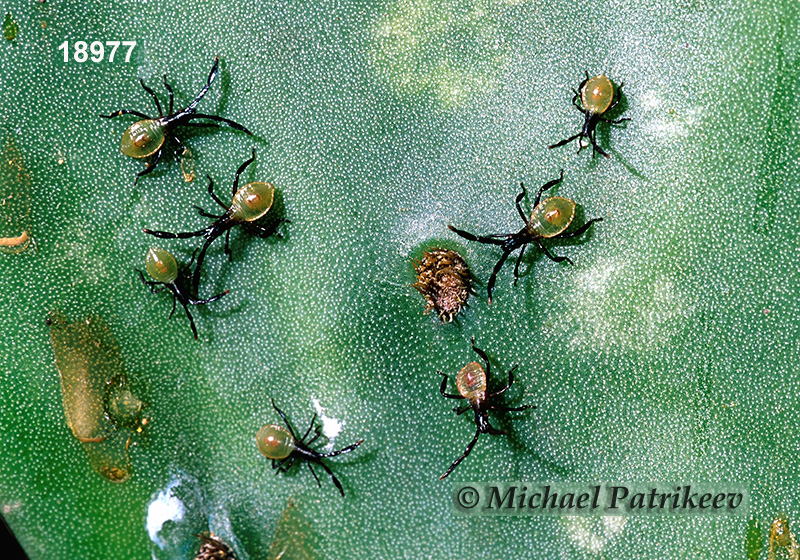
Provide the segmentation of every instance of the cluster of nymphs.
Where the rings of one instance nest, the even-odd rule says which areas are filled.
[[[192,256],[192,261],[186,266],[179,266],[173,255],[164,249],[150,248],[145,259],[146,269],[153,280],[146,280],[142,272],[138,271],[142,281],[154,292],[166,289],[173,294],[173,305],[170,317],[174,314],[176,301],[181,304],[187,316],[194,338],[198,338],[197,328],[187,306],[211,303],[230,292],[226,291],[206,299],[201,299],[198,294],[202,266],[208,249],[214,240],[225,234],[224,252],[232,259],[232,252],[229,245],[230,229],[238,225],[253,235],[265,238],[274,235],[280,237],[275,228],[285,219],[273,219],[267,223],[260,223],[273,206],[275,187],[267,182],[251,182],[239,187],[240,176],[255,159],[255,148],[251,158],[240,165],[234,177],[231,204],[226,204],[214,193],[212,178],[208,176],[208,194],[224,211],[220,214],[212,214],[195,205],[201,216],[214,220],[209,226],[197,231],[175,233],[145,229],[144,233],[166,239],[201,237],[205,238],[192,272],[192,264],[197,251]],[[160,102],[155,93],[140,80],[142,87],[152,98],[160,115],[155,119],[135,110],[121,109],[100,117],[112,118],[124,115],[133,115],[141,119],[130,126],[123,135],[120,148],[124,154],[137,159],[149,159],[145,169],[138,173],[136,180],[152,171],[159,162],[169,140],[174,142],[176,159],[185,152],[185,147],[174,131],[179,127],[220,127],[220,122],[251,135],[247,128],[229,119],[196,112],[197,106],[208,91],[218,74],[220,58],[216,57],[206,83],[193,101],[182,110],[174,111],[174,98],[173,89],[163,76],[163,84],[169,95],[168,114],[164,116]]]
[[[289,221],[282,218],[265,218],[273,205],[275,189],[272,184],[264,182],[250,182],[239,188],[240,176],[255,159],[255,149],[251,157],[238,167],[233,181],[231,205],[226,205],[214,192],[212,179],[208,176],[208,194],[223,210],[222,214],[212,214],[195,205],[200,215],[214,221],[206,227],[196,231],[177,233],[145,229],[144,233],[166,239],[202,237],[205,241],[186,266],[179,266],[172,254],[160,248],[150,248],[145,259],[146,270],[153,280],[146,280],[142,271],[138,271],[141,281],[153,291],[169,290],[173,297],[172,316],[178,301],[185,310],[194,338],[198,338],[197,328],[187,306],[210,303],[226,295],[229,290],[203,300],[199,296],[199,284],[202,266],[208,249],[215,239],[225,234],[224,252],[232,257],[228,236],[232,227],[239,225],[250,234],[260,237],[281,236],[275,231],[279,223]],[[101,117],[112,118],[124,115],[133,115],[141,119],[130,126],[124,133],[121,144],[122,152],[130,157],[149,160],[144,170],[138,173],[136,180],[152,171],[161,159],[168,139],[176,145],[175,158],[185,153],[185,147],[174,131],[179,127],[218,127],[221,122],[252,136],[247,128],[231,120],[216,116],[197,113],[196,108],[213,83],[218,73],[219,61],[217,56],[207,81],[197,97],[184,109],[174,112],[173,90],[164,77],[163,84],[169,95],[169,112],[164,116],[158,96],[140,80],[141,85],[152,98],[160,116],[155,119],[135,110],[122,109]],[[310,463],[315,463],[327,472],[340,493],[344,495],[342,485],[322,460],[352,451],[362,443],[363,439],[341,450],[323,454],[313,450],[310,446],[321,436],[315,415],[303,438],[298,438],[282,411],[273,403],[273,407],[284,421],[286,428],[276,425],[265,425],[256,433],[256,446],[261,453],[271,460],[276,472],[283,472],[289,469],[297,459],[305,460],[319,485],[319,480]],[[222,542],[211,536],[201,536],[205,547],[199,557],[227,558]],[[198,118],[201,122],[190,122]]]
[[[502,253],[492,272],[487,285],[488,304],[492,304],[492,297],[498,274],[512,252],[520,250],[513,272],[515,286],[518,280],[520,263],[527,245],[534,244],[542,253],[555,262],[572,262],[568,257],[554,255],[542,241],[552,239],[566,239],[579,236],[601,218],[590,219],[580,227],[568,231],[576,215],[576,204],[573,200],[558,196],[541,199],[544,193],[562,182],[564,175],[563,169],[558,179],[550,181],[540,187],[533,202],[533,209],[528,219],[520,204],[527,194],[524,184],[515,201],[516,209],[525,226],[516,233],[476,235],[449,225],[451,231],[468,240],[500,247]],[[469,295],[473,293],[471,274],[464,258],[455,251],[444,249],[433,249],[425,252],[421,262],[413,261],[417,274],[417,282],[413,285],[427,300],[426,312],[435,311],[443,322],[451,322],[466,305]],[[507,386],[493,392],[488,392],[489,362],[485,353],[475,346],[474,337],[471,346],[485,364],[485,369],[477,362],[472,362],[463,367],[456,377],[457,394],[446,393],[448,375],[439,372],[443,377],[440,393],[447,398],[466,400],[468,404],[453,410],[459,415],[471,409],[477,426],[476,433],[464,452],[440,478],[447,477],[471,451],[481,433],[499,435],[504,433],[489,425],[488,410],[521,411],[534,406],[508,407],[495,403],[494,399],[512,385],[515,366],[510,369]],[[584,123],[579,133],[548,147],[554,148],[578,139],[579,151],[591,144],[594,154],[610,157],[596,142],[596,127],[601,122],[617,124],[630,119],[608,120],[603,115],[619,104],[622,84],[616,89],[605,74],[590,78],[587,71],[586,77],[574,92],[573,105],[584,114]]]

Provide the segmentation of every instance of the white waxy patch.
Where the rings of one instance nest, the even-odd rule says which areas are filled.
[[[312,398],[312,402],[319,419],[322,423],[322,432],[325,437],[331,440],[337,436],[341,431],[343,427],[343,422],[325,415],[321,406],[320,401],[315,398]]]
[[[150,540],[160,548],[164,548],[165,544],[159,536],[161,529],[167,521],[178,522],[184,518],[185,512],[185,508],[183,503],[173,492],[176,487],[180,486],[181,480],[176,477],[162,490],[158,494],[148,506],[147,510],[146,527]]]

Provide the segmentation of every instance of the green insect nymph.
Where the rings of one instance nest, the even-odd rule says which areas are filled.
[[[282,218],[277,219],[266,225],[255,223],[260,219],[266,216],[272,207],[274,200],[275,188],[271,183],[261,182],[251,182],[239,188],[240,175],[255,160],[255,148],[251,157],[240,166],[236,173],[233,184],[233,199],[230,206],[225,205],[213,192],[213,181],[208,176],[209,184],[208,189],[210,196],[226,211],[220,215],[211,214],[196,206],[202,216],[216,219],[207,227],[199,231],[175,233],[145,229],[145,233],[161,238],[181,238],[202,237],[206,239],[197,258],[197,264],[193,276],[192,290],[194,294],[198,293],[200,273],[208,247],[219,236],[226,233],[225,252],[230,256],[231,252],[227,233],[237,224],[255,236],[266,238],[272,235],[281,236],[276,230],[279,223],[290,221]]]
[[[189,305],[203,305],[216,301],[230,292],[226,291],[207,299],[200,299],[190,285],[191,277],[191,261],[187,267],[179,267],[173,255],[165,250],[158,248],[149,248],[145,258],[145,264],[148,274],[152,277],[153,281],[146,280],[141,270],[137,270],[142,282],[149,287],[153,294],[166,288],[173,294],[172,310],[169,317],[171,318],[175,311],[177,302],[181,304],[189,321],[194,338],[198,340],[198,334],[194,320],[188,308]]]
[[[329,475],[342,496],[345,495],[341,484],[327,465],[323,462],[323,458],[334,457],[352,451],[365,441],[362,439],[351,445],[340,450],[322,454],[309,447],[322,435],[319,426],[315,424],[316,413],[312,418],[309,428],[301,439],[296,436],[284,413],[272,402],[272,406],[284,421],[286,428],[274,424],[266,425],[259,429],[256,434],[256,445],[259,452],[266,457],[272,460],[272,467],[278,472],[285,472],[292,466],[295,460],[300,459],[306,460],[310,471],[319,485],[322,486],[310,463],[314,463],[322,467]],[[307,441],[306,440],[313,429],[315,435]]]
[[[104,118],[113,118],[123,115],[133,115],[143,119],[132,124],[124,133],[121,142],[121,151],[127,156],[138,159],[153,157],[144,170],[137,174],[136,182],[142,176],[151,172],[161,159],[166,140],[171,138],[177,146],[174,157],[178,158],[184,153],[185,147],[173,131],[179,126],[194,127],[218,127],[220,122],[251,135],[253,134],[243,126],[231,120],[216,116],[197,113],[195,109],[210,87],[218,74],[219,57],[215,57],[214,64],[205,85],[195,99],[184,109],[174,112],[174,96],[172,87],[168,84],[164,74],[163,83],[169,94],[168,114],[164,116],[158,96],[140,80],[140,84],[153,99],[158,110],[159,118],[152,118],[138,111],[127,109],[120,109],[108,115],[99,115]],[[195,119],[204,119],[211,122],[190,123]]]
[[[509,389],[514,382],[514,372],[517,367],[516,363],[509,371],[508,382],[506,386],[489,394],[487,381],[491,371],[489,361],[485,352],[476,346],[474,336],[471,341],[473,351],[481,358],[485,365],[485,369],[479,362],[470,362],[461,369],[456,377],[456,385],[459,395],[446,393],[448,375],[440,371],[436,373],[444,376],[439,391],[446,398],[453,399],[466,400],[467,404],[454,410],[458,416],[471,409],[473,412],[476,425],[476,433],[463,454],[455,460],[445,473],[440,476],[440,480],[446,478],[469,454],[482,433],[494,435],[501,435],[505,433],[493,427],[489,422],[488,414],[489,410],[510,411],[523,411],[529,409],[536,408],[535,405],[525,405],[518,407],[508,407],[497,403],[495,399]]]
[[[484,236],[477,236],[449,225],[449,229],[465,239],[486,244],[498,245],[502,248],[503,254],[495,266],[487,286],[489,305],[492,301],[492,295],[498,273],[511,252],[521,248],[514,270],[514,285],[517,283],[520,262],[528,243],[534,243],[547,257],[556,262],[566,261],[572,264],[571,260],[566,257],[553,255],[542,243],[541,239],[564,239],[578,236],[585,232],[594,222],[602,221],[602,218],[592,219],[578,229],[568,233],[566,232],[575,217],[576,205],[573,200],[561,197],[551,197],[542,201],[541,197],[544,192],[563,181],[563,169],[559,179],[547,183],[540,188],[534,202],[534,208],[528,220],[519,203],[526,195],[526,188],[521,184],[522,192],[516,197],[516,208],[525,225],[520,231],[514,234],[495,234]]]
[[[611,124],[619,124],[631,118],[623,118],[616,120],[609,120],[602,116],[620,103],[622,83],[615,89],[610,79],[604,75],[599,75],[590,79],[587,71],[586,78],[581,83],[577,91],[573,89],[574,95],[572,101],[573,105],[584,114],[585,120],[580,132],[566,139],[549,146],[552,149],[566,144],[578,138],[579,146],[578,152],[591,143],[593,150],[593,158],[595,153],[599,153],[607,158],[611,156],[599,147],[596,141],[596,126],[600,121]],[[581,104],[577,103],[580,96]]]

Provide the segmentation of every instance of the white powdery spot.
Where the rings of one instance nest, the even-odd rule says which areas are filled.
[[[146,526],[150,540],[163,549],[164,544],[158,535],[164,524],[168,521],[178,522],[182,520],[185,513],[185,509],[183,503],[173,494],[173,490],[182,483],[178,478],[174,478],[167,486],[164,490],[160,491],[157,496],[148,506],[146,521]]]
[[[343,423],[338,420],[325,415],[321,406],[320,401],[315,398],[311,398],[318,417],[322,423],[322,431],[324,436],[330,440],[331,440],[341,432],[343,425]]]

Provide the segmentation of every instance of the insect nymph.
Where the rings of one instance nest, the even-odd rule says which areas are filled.
[[[295,460],[300,459],[305,460],[318,485],[322,485],[310,464],[314,463],[322,467],[329,475],[342,496],[344,496],[342,485],[322,459],[333,457],[352,451],[365,441],[361,440],[340,450],[322,454],[314,450],[310,447],[321,435],[319,427],[315,425],[316,413],[312,418],[309,428],[301,439],[296,436],[284,413],[272,401],[272,405],[284,422],[287,428],[277,425],[266,425],[259,429],[256,435],[256,444],[259,451],[266,457],[272,460],[272,465],[276,472],[285,472],[292,466]],[[313,428],[315,434],[311,439],[306,441]]]
[[[542,239],[566,239],[581,235],[595,222],[602,221],[602,217],[590,220],[580,228],[571,232],[566,232],[575,217],[576,205],[573,200],[561,197],[552,197],[541,200],[542,193],[563,181],[563,169],[559,179],[548,182],[540,188],[534,202],[534,208],[528,220],[520,205],[527,192],[523,184],[521,184],[522,191],[517,197],[515,202],[517,210],[525,225],[519,232],[511,234],[492,234],[485,236],[477,236],[449,225],[449,229],[465,239],[482,243],[500,246],[503,252],[492,273],[487,286],[489,305],[492,301],[492,295],[498,273],[509,255],[514,251],[521,248],[514,270],[514,283],[517,283],[520,262],[528,243],[534,243],[547,257],[556,262],[566,261],[573,264],[568,257],[553,255],[542,243]]]
[[[226,211],[220,216],[208,213],[200,207],[195,207],[202,216],[216,219],[207,227],[199,231],[176,233],[143,229],[145,233],[161,238],[181,238],[204,237],[206,240],[199,252],[197,263],[193,276],[192,289],[193,293],[198,294],[200,273],[207,249],[214,240],[225,233],[225,251],[230,257],[229,236],[230,229],[239,224],[248,232],[259,237],[266,238],[274,235],[281,237],[275,230],[281,222],[290,222],[281,218],[268,225],[261,225],[255,222],[268,213],[273,204],[275,187],[270,183],[262,182],[251,182],[239,188],[239,177],[255,158],[255,149],[253,149],[252,157],[243,163],[237,170],[233,184],[233,198],[230,207],[223,202],[213,193],[213,180],[207,175],[209,182],[208,191],[213,200]]]
[[[476,347],[474,336],[471,340],[473,349],[483,361],[485,365],[485,369],[477,362],[470,362],[461,369],[456,377],[456,385],[459,395],[445,393],[449,378],[445,373],[438,372],[443,378],[440,388],[440,392],[445,398],[467,400],[467,404],[453,410],[459,415],[472,408],[477,429],[474,437],[462,455],[456,459],[446,472],[440,476],[440,480],[446,477],[468,456],[482,432],[494,435],[504,435],[504,433],[489,424],[488,415],[488,410],[511,411],[522,411],[536,407],[532,405],[525,405],[518,407],[508,407],[496,404],[493,400],[510,388],[514,381],[513,373],[517,367],[516,363],[509,371],[508,382],[506,386],[492,393],[487,393],[487,380],[490,374],[490,365],[487,356],[484,351]]]
[[[172,87],[166,82],[166,75],[163,76],[163,83],[169,94],[168,114],[164,115],[159,101],[155,93],[140,80],[140,84],[153,99],[160,117],[152,118],[138,111],[127,109],[121,109],[100,117],[108,119],[130,114],[143,119],[132,124],[124,133],[121,142],[121,150],[124,154],[136,159],[153,158],[137,176],[136,180],[152,171],[161,159],[167,139],[172,139],[177,145],[176,156],[184,151],[185,147],[173,131],[178,127],[184,126],[203,127],[217,127],[219,123],[224,123],[236,129],[252,135],[245,127],[231,120],[216,116],[197,113],[196,108],[211,86],[218,73],[219,57],[216,57],[207,82],[195,99],[184,109],[174,112],[174,96]],[[195,119],[204,119],[211,122],[191,123]]]
[[[137,270],[143,283],[149,287],[153,293],[167,289],[173,294],[172,310],[169,317],[173,317],[176,307],[176,302],[181,304],[189,321],[194,338],[198,340],[198,334],[194,320],[188,308],[189,305],[203,305],[217,300],[230,292],[226,291],[207,299],[199,299],[196,291],[192,291],[189,284],[190,280],[191,261],[188,267],[179,268],[175,259],[170,253],[162,249],[150,248],[146,256],[146,268],[153,281],[146,281],[142,270]]]
[[[576,139],[580,140],[578,152],[591,143],[593,150],[593,155],[598,152],[607,158],[611,157],[599,147],[596,141],[596,126],[600,121],[612,124],[619,124],[631,118],[623,118],[616,120],[610,120],[603,117],[605,113],[617,106],[620,101],[621,88],[624,84],[615,89],[609,78],[604,75],[599,75],[590,79],[587,72],[586,77],[580,85],[577,91],[573,89],[574,95],[572,101],[573,105],[585,115],[584,123],[580,132],[566,139],[549,146],[550,149],[564,145]],[[578,102],[579,96],[581,100],[580,106]]]

